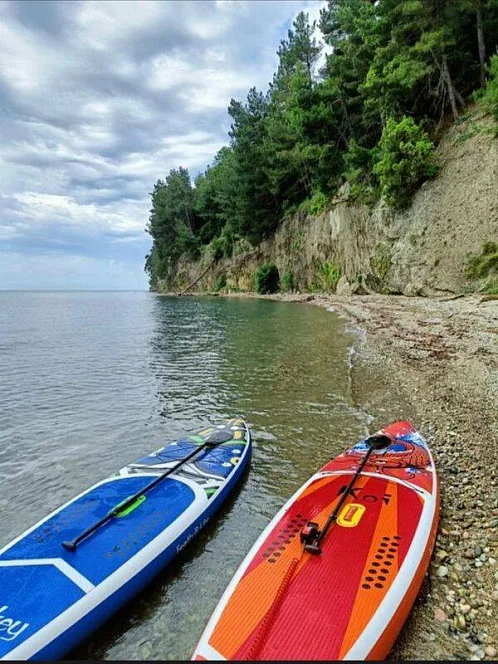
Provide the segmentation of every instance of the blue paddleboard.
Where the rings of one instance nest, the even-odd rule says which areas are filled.
[[[96,484],[51,514],[0,550],[0,659],[35,660],[60,658],[90,634],[145,586],[207,523],[219,508],[242,475],[250,457],[251,435],[243,420],[235,419],[216,427],[210,427],[183,438],[122,469],[114,475]],[[202,449],[187,462],[78,543],[74,550],[67,550],[62,543],[72,541],[122,503],[126,501],[209,440],[225,441]]]

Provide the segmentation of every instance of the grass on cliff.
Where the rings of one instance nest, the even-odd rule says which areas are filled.
[[[483,280],[483,290],[489,294],[498,294],[498,243],[491,241],[486,241],[480,254],[471,255],[468,259],[464,269],[464,274],[468,279],[477,280]]]

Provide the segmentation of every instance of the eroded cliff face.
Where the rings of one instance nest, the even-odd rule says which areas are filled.
[[[338,285],[338,292],[346,293],[358,290],[424,295],[461,291],[470,285],[462,272],[468,256],[480,252],[485,241],[498,241],[498,139],[494,137],[490,118],[474,114],[470,118],[449,130],[438,147],[439,175],[432,181],[426,182],[415,195],[409,208],[396,213],[381,203],[372,208],[347,205],[347,189],[340,192],[337,202],[325,213],[315,217],[298,214],[283,221],[274,236],[252,250],[215,263],[196,286],[194,290],[211,290],[219,274],[225,273],[228,288],[246,291],[253,290],[254,273],[263,262],[275,262],[281,275],[290,272],[296,290],[320,289],[319,274],[325,264],[334,263],[342,275]],[[196,263],[180,262],[174,282],[168,289],[180,290],[195,280],[208,266],[207,258]]]

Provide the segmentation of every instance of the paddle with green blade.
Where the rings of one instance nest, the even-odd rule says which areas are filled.
[[[70,552],[74,552],[80,543],[86,539],[110,521],[123,513],[126,509],[130,507],[139,499],[175,472],[182,466],[196,456],[203,450],[215,447],[221,444],[232,440],[234,434],[224,428],[223,430],[216,430],[206,438],[202,444],[171,468],[170,468],[146,486],[111,509],[104,517],[90,526],[72,540],[62,542],[63,548]]]

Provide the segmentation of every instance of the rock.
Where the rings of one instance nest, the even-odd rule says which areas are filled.
[[[342,275],[337,283],[336,290],[336,294],[339,295],[351,295],[351,285],[347,278],[343,274],[343,277]]]
[[[419,282],[410,282],[406,284],[403,290],[403,295],[408,297],[425,296],[424,285]]]
[[[353,282],[350,287],[351,291],[351,294],[367,294],[367,292],[360,282]]]
[[[467,604],[460,604],[460,611],[462,615],[465,615],[471,611],[471,606]]]
[[[437,607],[434,610],[434,616],[435,620],[439,622],[443,622],[447,620],[447,615],[441,608]]]
[[[447,576],[448,574],[448,569],[446,566],[442,565],[438,567],[436,571],[436,576],[439,578],[443,578]]]
[[[449,554],[444,550],[440,550],[436,552],[435,557],[441,562],[442,562],[447,558]]]
[[[487,646],[484,650],[484,652],[486,656],[491,658],[492,659],[496,658],[498,652],[496,648],[492,646]]]

